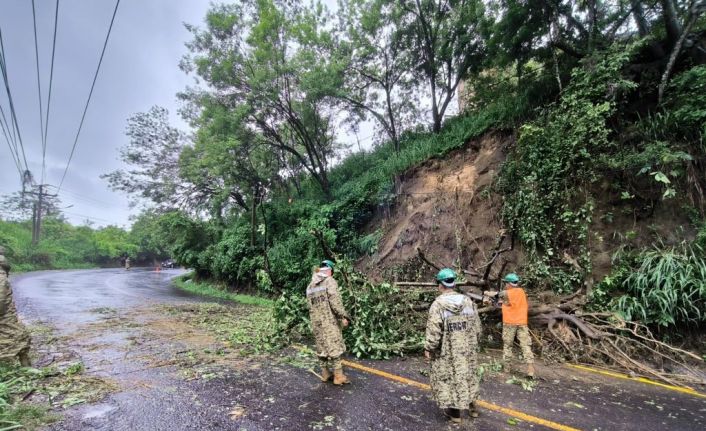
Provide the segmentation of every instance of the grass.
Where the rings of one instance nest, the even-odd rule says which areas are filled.
[[[269,308],[273,306],[273,301],[269,299],[257,296],[228,292],[224,286],[202,281],[195,281],[188,275],[175,278],[174,283],[177,288],[197,295],[234,302],[242,304]]]

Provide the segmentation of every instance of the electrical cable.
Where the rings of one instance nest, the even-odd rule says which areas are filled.
[[[82,217],[89,220],[106,222],[112,224],[116,225],[118,224],[106,219],[88,216],[82,214],[65,211],[60,211],[65,214],[72,215],[78,217]]]
[[[11,141],[7,134],[5,126],[1,118],[0,120],[0,128],[1,128],[12,157],[13,163],[15,164],[21,179],[22,173],[21,164],[18,156],[15,152],[11,143]]]
[[[2,36],[2,30],[0,27],[0,71],[3,77],[5,87],[8,97],[10,106],[11,116],[14,128],[13,133],[15,133],[16,138],[22,153],[22,159],[24,162],[25,170],[29,171],[26,155],[17,118],[16,112],[9,84],[9,80],[7,70],[7,65],[5,57],[5,53],[4,44]]]
[[[46,164],[46,158],[47,140],[50,110],[53,80],[53,76],[55,55],[57,35],[58,20],[59,4],[59,0],[56,0],[55,15],[55,23],[53,35],[52,51],[49,82],[48,97],[44,127],[43,145],[42,164],[42,183],[44,183]]]
[[[32,0],[32,12],[33,20],[34,38],[35,50],[36,70],[38,93],[39,106],[40,126],[40,135],[43,155],[45,153],[44,130],[43,104],[41,91],[40,68],[39,63],[38,42],[36,20],[36,15],[35,0]],[[42,184],[44,180],[44,159],[42,162]]]
[[[78,140],[85,118],[87,111],[94,89],[95,85],[100,69],[111,32],[120,2],[120,0],[117,0],[105,40],[101,54],[91,87],[76,135],[69,157],[67,164],[59,184],[58,190],[60,190],[66,177],[77,146]]]

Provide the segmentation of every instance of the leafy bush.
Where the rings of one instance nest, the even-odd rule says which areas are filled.
[[[617,47],[597,58],[591,58],[585,67],[574,69],[571,83],[565,90],[558,104],[547,111],[542,118],[521,128],[516,150],[504,165],[497,187],[504,196],[503,218],[527,249],[532,265],[538,266],[535,278],[529,277],[528,282],[550,284],[552,262],[557,262],[559,247],[569,248],[577,254],[583,267],[587,269],[590,264],[587,254],[587,228],[591,221],[594,204],[586,187],[597,179],[600,166],[596,166],[596,157],[614,149],[608,121],[616,112],[617,100],[625,93],[635,88],[636,83],[622,78],[621,69],[630,58],[632,49]]]
[[[422,350],[424,334],[419,325],[415,325],[413,313],[409,311],[408,303],[402,299],[399,289],[388,283],[373,284],[360,274],[350,272],[347,282],[342,283],[342,294],[347,311],[352,315],[351,326],[343,334],[350,352],[359,357],[363,356],[378,359],[382,359],[412,351]]]
[[[607,303],[607,307],[621,313],[626,319],[640,321],[645,324],[666,327],[688,324],[701,324],[706,322],[706,262],[703,249],[697,245],[684,243],[678,246],[656,248],[625,256],[615,270],[597,287],[598,295],[597,300]],[[623,291],[621,295],[608,300],[607,293],[618,291]]]
[[[702,142],[706,133],[706,65],[698,65],[674,77],[669,86],[666,103],[666,110],[671,113],[668,130],[678,136],[682,136],[685,140],[693,142]]]
[[[210,273],[219,280],[226,281],[236,287],[252,287],[255,283],[256,272],[263,267],[263,258],[258,248],[250,245],[250,227],[243,223],[235,223],[223,231],[218,242],[210,246],[206,252],[210,255],[209,264]]]

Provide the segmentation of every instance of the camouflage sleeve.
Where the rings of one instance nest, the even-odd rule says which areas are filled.
[[[443,322],[438,306],[435,302],[430,308],[426,327],[425,342],[424,350],[432,352],[440,350],[443,332]]]
[[[473,324],[476,331],[477,337],[477,341],[480,342],[480,340],[482,333],[482,323],[480,317],[478,313],[478,310],[475,304],[472,300],[469,300],[469,306],[473,307],[474,311],[472,318],[472,324]]]
[[[11,269],[11,267],[7,261],[7,260],[4,255],[0,254],[0,271],[2,271],[6,272],[8,276]]]
[[[9,293],[10,285],[5,272],[0,269],[0,318],[4,316],[6,312],[6,303],[7,303],[6,299]]]
[[[346,311],[343,305],[342,299],[340,295],[337,282],[331,276],[327,282],[327,292],[328,296],[329,304],[334,315],[339,319],[349,319],[348,313]]]

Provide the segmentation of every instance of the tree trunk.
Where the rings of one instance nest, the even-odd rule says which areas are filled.
[[[256,225],[257,223],[257,193],[256,188],[253,188],[252,196],[251,209],[251,218],[250,222],[251,226],[251,231],[250,246],[253,247],[255,246],[256,233],[257,229]]]
[[[389,124],[389,134],[394,146],[395,153],[398,154],[400,151],[400,145],[396,127],[394,113],[392,108],[391,93],[392,89],[386,86],[386,98],[387,112]]]
[[[669,77],[678,57],[686,37],[691,30],[699,15],[698,10],[696,6],[692,6],[689,15],[689,19],[687,24],[674,47],[670,56],[668,63],[662,76],[658,91],[658,103],[661,104],[663,100],[664,92],[669,81]]]
[[[436,88],[435,77],[430,79],[431,83],[432,108],[433,130],[434,133],[438,133],[441,128],[441,120],[439,116],[439,112],[438,105],[436,98]]]
[[[668,42],[668,46],[674,46],[681,34],[681,27],[679,23],[675,5],[673,0],[660,0],[662,7],[662,15],[667,35]]]
[[[632,8],[632,15],[641,38],[649,35],[650,27],[645,15],[642,5],[642,0],[629,0]],[[652,54],[655,59],[661,59],[665,56],[665,52],[660,44],[653,40],[649,42],[649,48]]]
[[[632,14],[640,37],[644,37],[648,35],[649,31],[649,26],[645,17],[643,8],[642,7],[641,0],[629,0],[632,7]]]

